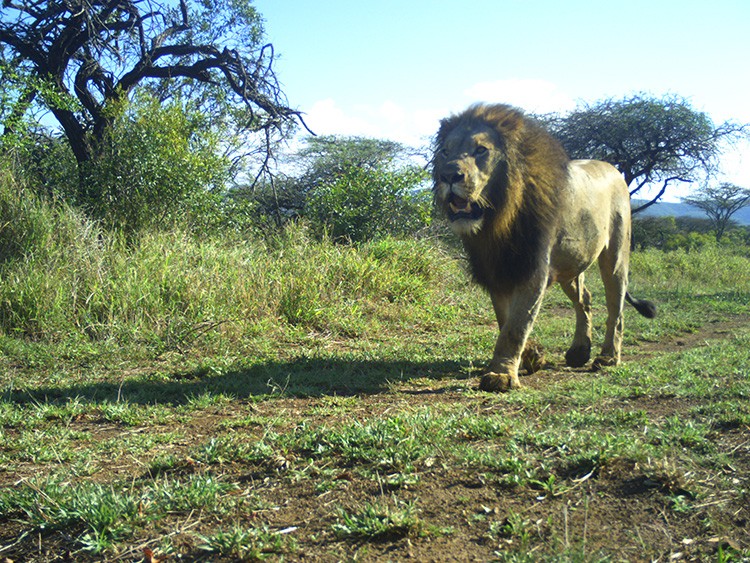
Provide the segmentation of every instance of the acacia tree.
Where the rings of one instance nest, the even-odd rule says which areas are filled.
[[[414,233],[430,223],[430,191],[421,189],[428,180],[424,169],[413,162],[414,150],[394,141],[352,136],[335,136],[307,137],[304,145],[291,159],[297,168],[274,187],[261,183],[252,195],[262,213],[273,218],[280,225],[284,220],[305,216],[317,230],[338,238],[359,241],[387,234],[400,235]],[[238,192],[240,196],[249,194]]]
[[[650,201],[633,211],[637,212],[657,202],[670,185],[676,182],[696,182],[716,172],[723,142],[732,142],[747,131],[747,126],[729,122],[716,126],[707,114],[693,109],[685,99],[675,96],[657,99],[642,94],[620,100],[608,99],[592,105],[586,105],[563,117],[555,116],[542,118],[561,141],[572,158],[593,158],[613,163],[624,176],[632,196],[638,193],[647,185],[660,184],[658,192]]]
[[[355,168],[370,170],[392,169],[409,166],[413,150],[396,141],[364,137],[327,135],[316,137],[308,137],[305,141],[305,146],[298,151],[295,158],[297,163],[303,170],[299,180],[306,188],[311,190],[324,183],[329,183],[340,177],[348,170]]]
[[[11,107],[3,112],[5,133],[11,131],[23,116],[39,107],[53,114],[60,125],[78,164],[79,173],[99,155],[123,102],[139,85],[147,85],[163,95],[179,90],[203,102],[223,104],[224,114],[246,130],[257,134],[268,161],[273,139],[301,115],[288,106],[273,71],[274,52],[271,44],[263,44],[262,18],[247,0],[4,0],[0,12],[0,71],[5,84],[12,83],[14,96],[9,96],[7,85],[3,101]]]
[[[715,232],[716,242],[720,241],[730,223],[732,216],[740,210],[750,205],[750,189],[740,187],[730,183],[723,183],[717,186],[706,185],[700,188],[695,195],[681,199],[683,202],[703,210],[711,222]]]

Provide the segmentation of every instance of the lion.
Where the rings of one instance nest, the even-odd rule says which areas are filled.
[[[518,375],[520,361],[530,370],[537,369],[541,362],[534,361],[535,351],[526,344],[547,288],[556,281],[573,304],[577,318],[572,345],[564,356],[569,367],[584,367],[590,359],[592,330],[591,295],[584,285],[584,272],[597,260],[605,289],[608,315],[603,345],[591,368],[616,365],[621,361],[624,301],[644,316],[653,319],[657,308],[650,301],[634,299],[627,291],[631,232],[630,195],[622,175],[611,164],[594,160],[570,160],[560,143],[538,123],[513,106],[479,104],[442,120],[436,137],[432,168],[434,199],[465,247],[474,280],[489,292],[500,331],[488,370],[480,380],[480,390],[505,391],[521,387]]]

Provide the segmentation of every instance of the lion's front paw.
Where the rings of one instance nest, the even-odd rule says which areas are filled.
[[[514,377],[506,373],[499,373],[489,372],[482,376],[479,386],[479,389],[483,391],[498,392],[505,392],[514,389],[522,388],[521,387],[518,377]]]
[[[598,371],[605,367],[610,367],[618,365],[619,361],[615,358],[611,356],[600,356],[602,355],[596,357],[592,363],[591,371]]]

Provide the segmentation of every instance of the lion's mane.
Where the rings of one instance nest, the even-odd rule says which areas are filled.
[[[503,157],[496,165],[485,193],[492,205],[485,213],[486,222],[477,233],[462,238],[468,254],[473,276],[479,284],[491,290],[506,291],[525,281],[541,260],[546,259],[541,254],[549,245],[557,220],[557,191],[567,180],[568,157],[561,145],[534,120],[526,116],[518,109],[505,105],[476,105],[461,113],[442,120],[436,138],[437,149],[459,125],[469,131],[488,125],[498,133]],[[436,164],[433,170],[434,177],[438,178],[441,172]]]

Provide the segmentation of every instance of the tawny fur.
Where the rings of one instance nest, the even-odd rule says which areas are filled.
[[[576,334],[566,357],[567,364],[577,368],[589,361],[591,344],[591,317],[590,296],[583,283],[585,269],[598,260],[607,296],[608,318],[604,344],[594,366],[613,365],[619,362],[622,337],[623,304],[626,299],[642,314],[653,317],[655,309],[651,303],[633,299],[627,294],[630,230],[629,192],[621,175],[609,164],[596,161],[570,161],[560,144],[537,123],[515,108],[504,105],[477,105],[442,121],[436,138],[433,165],[434,194],[437,205],[447,214],[452,228],[464,243],[474,279],[489,291],[500,329],[490,369],[479,385],[486,390],[504,390],[519,387],[518,370],[521,357],[547,286],[558,281],[576,309]]]

